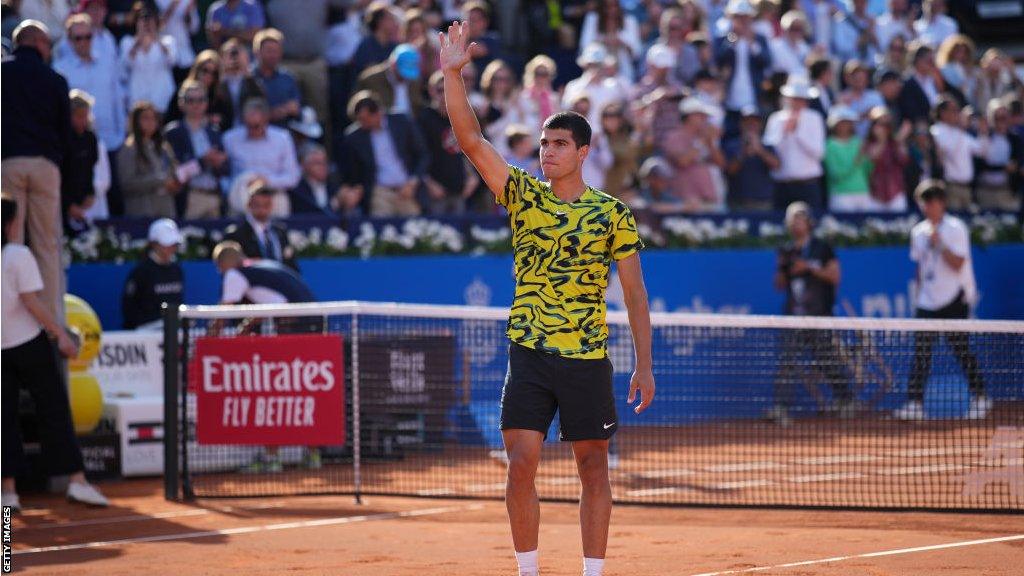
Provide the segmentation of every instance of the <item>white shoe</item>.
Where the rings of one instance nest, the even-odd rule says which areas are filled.
[[[904,406],[898,409],[893,412],[893,417],[897,419],[904,420],[919,421],[925,419],[925,416],[922,402],[918,401],[908,401]]]
[[[615,453],[609,453],[608,458],[608,466],[609,470],[613,470],[617,469],[620,465],[620,459],[619,454]]]
[[[492,460],[501,465],[508,467],[509,461],[506,451],[502,449],[496,449],[489,452],[489,456]]]
[[[968,419],[975,420],[985,419],[992,408],[993,403],[991,399],[983,395],[972,396],[967,416]]]
[[[18,494],[14,492],[3,492],[1,497],[2,501],[2,507],[8,507],[13,508],[15,512],[21,512],[21,506]]]
[[[92,506],[104,507],[109,506],[109,501],[100,491],[90,484],[73,482],[68,485],[67,496],[68,500],[81,503]]]

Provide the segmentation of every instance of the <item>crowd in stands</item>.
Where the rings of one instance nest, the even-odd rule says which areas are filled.
[[[52,42],[51,66],[68,81],[71,112],[61,194],[66,233],[74,234],[110,217],[198,219],[242,216],[254,189],[271,190],[273,218],[309,212],[340,217],[442,215],[496,211],[477,174],[460,153],[446,115],[436,32],[455,19],[465,20],[480,51],[464,71],[484,133],[510,163],[539,174],[536,151],[541,122],[554,111],[572,109],[589,118],[595,132],[585,170],[586,182],[639,208],[662,212],[711,213],[781,209],[794,200],[832,212],[906,212],[909,194],[923,177],[944,177],[951,207],[1019,211],[1024,180],[1024,87],[1012,59],[995,48],[981,53],[947,13],[946,0],[642,0],[482,2],[478,0],[217,0],[3,0],[3,32],[9,59],[21,57],[11,32],[26,18],[43,22]]]

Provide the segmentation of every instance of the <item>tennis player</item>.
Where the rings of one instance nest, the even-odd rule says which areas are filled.
[[[582,486],[580,513],[585,576],[602,575],[612,503],[608,469],[608,444],[618,425],[612,387],[613,370],[606,351],[608,335],[605,298],[612,260],[617,261],[635,348],[636,368],[630,383],[628,402],[633,403],[639,390],[638,414],[649,406],[656,390],[652,371],[650,318],[638,251],[643,247],[632,214],[622,202],[584,184],[581,170],[589,151],[592,129],[585,118],[572,112],[556,113],[544,121],[540,141],[540,164],[547,182],[541,182],[518,168],[508,165],[484,137],[469,100],[460,71],[480,48],[468,41],[466,23],[455,23],[440,35],[446,106],[458,143],[509,214],[512,228],[517,287],[506,332],[510,338],[509,367],[502,395],[501,425],[508,462],[506,502],[520,576],[538,575],[539,502],[534,483],[543,441],[557,409],[561,417],[560,440],[571,442]]]

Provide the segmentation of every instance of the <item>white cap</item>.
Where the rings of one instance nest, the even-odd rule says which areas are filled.
[[[780,91],[783,97],[811,100],[815,99],[819,96],[819,92],[817,88],[811,86],[806,78],[798,76],[791,76],[787,81]]]
[[[163,218],[155,221],[150,225],[148,233],[148,240],[166,247],[176,245],[182,243],[182,236],[175,222],[168,218]]]
[[[292,130],[312,139],[317,139],[321,137],[323,133],[322,127],[318,120],[317,112],[311,106],[306,106],[301,109],[300,118],[289,120],[288,127]]]
[[[677,56],[674,50],[663,44],[654,44],[648,51],[646,57],[646,62],[648,66],[665,69],[670,69],[675,67],[677,62]]]
[[[681,114],[685,116],[697,113],[706,115],[707,116],[714,116],[716,112],[714,109],[699,98],[690,96],[684,99],[680,102],[679,109]]]
[[[845,121],[856,122],[860,120],[859,116],[854,110],[847,106],[843,105],[832,106],[829,111],[827,119],[828,128],[833,128],[841,122]]]
[[[752,17],[757,17],[757,11],[749,0],[730,0],[725,10],[726,16],[731,16],[742,15]]]
[[[577,60],[577,64],[582,67],[594,64],[609,64],[614,63],[614,57],[609,54],[605,46],[598,42],[592,42],[584,48]]]

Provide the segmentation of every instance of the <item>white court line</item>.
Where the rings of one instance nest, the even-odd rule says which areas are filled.
[[[708,488],[722,490],[727,490],[744,488],[766,486],[773,484],[772,480],[762,479],[756,480],[739,481],[716,483],[707,485]]]
[[[664,487],[666,488],[643,489],[633,490],[625,492],[627,497],[633,497],[654,496],[672,494],[680,491],[676,488],[672,487]]]
[[[709,472],[729,472],[752,471],[776,469],[784,466],[770,461],[768,462],[746,462],[729,464],[706,466],[702,469]]]
[[[658,479],[683,476],[687,476],[695,474],[694,471],[687,469],[666,469],[664,470],[650,470],[638,473],[637,476],[646,479]]]
[[[912,449],[891,451],[889,455],[904,457],[921,457],[968,454],[980,452],[985,448],[981,446],[958,446],[960,447],[940,448]]]
[[[540,483],[553,486],[574,484],[580,482],[576,476],[567,477],[543,478],[539,480]]]
[[[842,455],[794,459],[794,463],[806,465],[824,465],[833,464],[854,463],[871,462],[880,459],[876,456],[868,455]]]
[[[959,465],[945,464],[938,465],[931,465],[904,467],[889,468],[880,470],[877,473],[881,475],[903,475],[920,474],[940,472],[953,471],[965,468]]]
[[[455,490],[450,488],[438,488],[434,489],[428,489],[420,490],[416,493],[420,496],[435,496],[450,495],[455,494]]]
[[[876,552],[812,560],[734,570],[701,573],[692,576],[719,576],[764,571],[769,570],[835,562],[853,559],[879,557],[952,548],[1010,541],[1024,539],[1024,534],[1018,534],[1009,536],[977,540],[956,542],[944,544],[898,549]]]
[[[129,544],[190,539],[242,534],[299,528],[314,527],[423,516],[462,511],[482,509],[483,505],[476,505],[453,507],[441,507],[390,513],[340,517],[294,522],[251,526],[204,531],[190,532],[104,541],[98,541],[76,544],[42,547],[13,551],[14,555],[32,554],[114,546]]]
[[[236,507],[230,506],[178,511],[172,511],[149,514],[143,514],[96,518],[83,520],[45,523],[21,526],[18,531],[29,530],[58,529],[85,526],[122,523],[140,521],[199,516],[214,513],[229,513],[239,510],[262,510],[282,507],[284,503],[269,503],[251,506]]]
[[[496,490],[504,490],[506,487],[506,483],[502,482],[503,483],[481,484],[475,484],[466,486],[465,490],[469,492],[491,491]]]
[[[790,477],[785,480],[796,483],[804,483],[830,481],[837,480],[854,479],[863,477],[862,473],[831,473],[827,474],[807,475]]]

